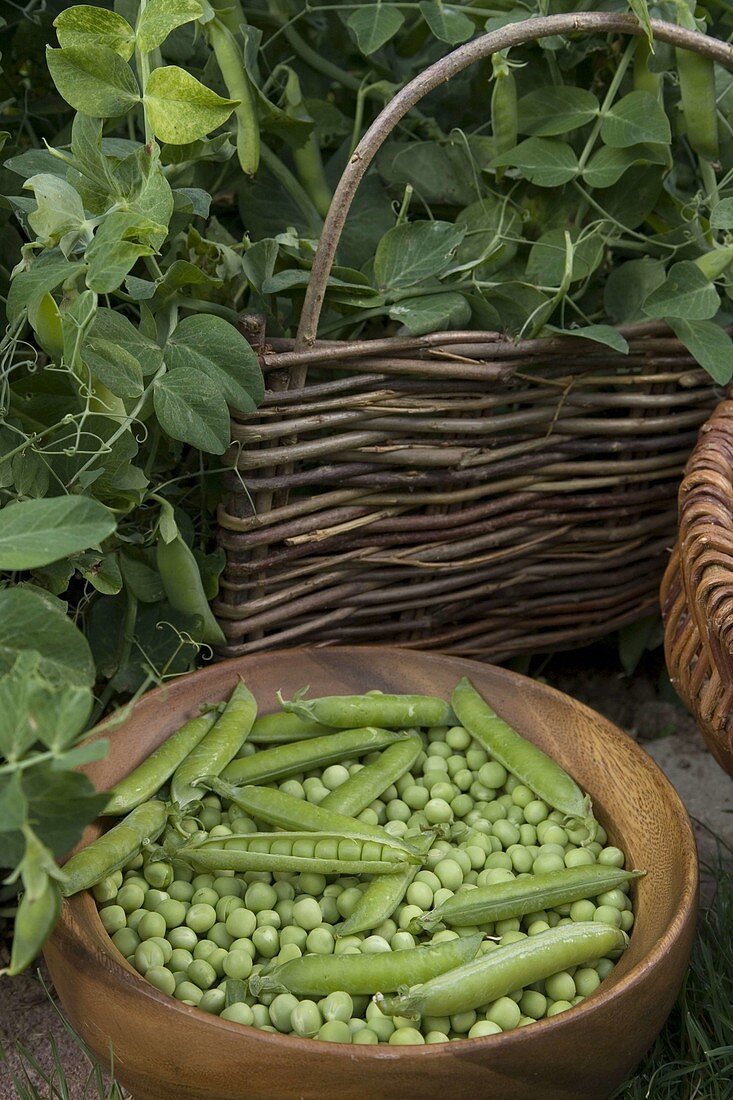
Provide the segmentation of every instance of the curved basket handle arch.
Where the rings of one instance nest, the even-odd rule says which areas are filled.
[[[496,52],[550,36],[574,33],[615,32],[643,37],[645,30],[633,15],[608,13],[576,13],[533,18],[509,25],[475,39],[456,49],[429,67],[407,84],[381,112],[363,136],[353,153],[335,191],[323,228],[306,291],[295,343],[296,350],[311,346],[315,341],[327,283],[343,227],[358,186],[375,155],[401,119],[428,93],[472,64]],[[690,31],[667,22],[652,19],[651,26],[655,39],[704,55],[733,71],[733,46],[695,31]],[[289,388],[301,388],[305,381],[307,364],[299,364],[292,369]]]

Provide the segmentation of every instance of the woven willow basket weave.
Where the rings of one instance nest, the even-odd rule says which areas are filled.
[[[679,695],[696,718],[711,751],[723,768],[733,775],[733,399],[721,402],[704,428],[690,458],[679,492],[679,536],[660,588],[665,627],[665,650],[670,677]]]
[[[357,147],[336,190],[316,254],[295,341],[268,340],[253,317],[243,323],[260,355],[268,392],[257,414],[232,417],[230,495],[218,518],[227,561],[216,612],[228,642],[221,652],[232,656],[291,643],[364,642],[430,648],[498,660],[523,652],[583,644],[653,608],[667,549],[674,535],[676,485],[699,427],[715,404],[712,383],[665,327],[652,323],[622,329],[631,349],[627,357],[573,336],[512,342],[496,333],[456,332],[351,342],[317,341],[316,332],[328,277],[351,200],[371,160],[397,123],[425,94],[481,57],[553,34],[584,32],[642,33],[633,16],[590,13],[527,20],[473,40],[429,68],[404,88],[380,114]],[[732,47],[667,23],[653,22],[656,38],[695,50],[733,69]]]

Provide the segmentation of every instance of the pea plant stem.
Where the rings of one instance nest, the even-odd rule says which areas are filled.
[[[144,121],[145,143],[149,146],[154,140],[153,132],[149,121],[144,99],[147,83],[150,73],[150,58],[147,52],[136,47],[135,53],[136,63],[142,98],[142,108]],[[147,4],[147,0],[139,0],[138,16],[136,25],[139,26]]]

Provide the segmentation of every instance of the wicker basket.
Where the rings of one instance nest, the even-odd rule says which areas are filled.
[[[733,775],[733,399],[721,402],[704,428],[690,458],[679,492],[679,537],[665,573],[661,593],[667,663],[673,685],[698,722],[710,750],[723,768]]]
[[[590,13],[531,19],[475,39],[432,66],[405,87],[382,112],[357,147],[336,191],[317,250],[295,341],[268,340],[253,317],[244,325],[259,352],[269,392],[257,414],[233,417],[231,493],[218,518],[227,562],[216,612],[229,643],[221,653],[235,655],[292,643],[374,642],[430,648],[498,660],[523,652],[580,645],[652,609],[675,523],[674,494],[685,460],[716,398],[709,378],[665,327],[650,323],[623,329],[630,349],[627,357],[588,341],[568,337],[512,342],[497,333],[443,332],[424,337],[345,342],[316,340],[317,325],[336,248],[355,190],[379,147],[398,122],[424,95],[481,57],[546,36],[588,31],[641,33],[634,16]],[[658,39],[691,48],[733,68],[732,47],[666,23],[653,23]]]

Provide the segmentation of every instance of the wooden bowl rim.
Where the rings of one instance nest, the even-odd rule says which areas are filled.
[[[696,843],[688,814],[677,791],[651,756],[626,733],[605,717],[562,691],[502,667],[453,656],[404,648],[377,646],[302,647],[267,651],[221,662],[235,673],[257,658],[292,659],[296,653],[331,652],[359,657],[366,651],[418,657],[428,662],[456,664],[469,674],[472,667],[479,674],[490,668],[514,683],[516,687],[530,683],[535,691],[564,699],[573,698],[573,703],[590,719],[603,725],[611,737],[626,743],[636,766],[651,770],[664,792],[670,819],[676,824],[686,854],[684,883],[674,916],[664,933],[640,961],[614,981],[612,973],[593,994],[562,1014],[534,1022],[530,1035],[559,1032],[588,1018],[599,1004],[610,1004],[642,982],[647,974],[682,933],[689,920],[696,917],[698,866]],[[177,1012],[192,1022],[226,1031],[247,1041],[271,1046],[273,1052],[311,1054],[314,1040],[286,1034],[273,1034],[251,1027],[242,1035],[242,1025],[185,1005],[160,991],[140,975],[114,947],[102,924],[91,893],[85,891],[65,900],[59,920],[70,936],[75,934],[67,916],[72,913],[80,927],[91,924],[97,946],[103,949],[109,961],[105,966],[110,976],[129,981],[132,976],[140,995],[158,1002],[163,1008]],[[355,1058],[391,1060],[409,1057],[427,1059],[444,1056],[446,1044],[430,1044],[394,1048],[384,1044],[359,1046],[333,1043],[329,1055],[352,1062]],[[470,1050],[505,1048],[526,1041],[525,1027],[498,1034],[450,1041],[450,1052],[461,1054]],[[140,706],[165,697],[179,682],[202,683],[222,664],[212,665],[162,685],[141,697],[131,708],[130,715]],[[85,964],[98,965],[98,957],[83,937],[78,937]],[[90,738],[105,736],[104,728],[96,727]]]

